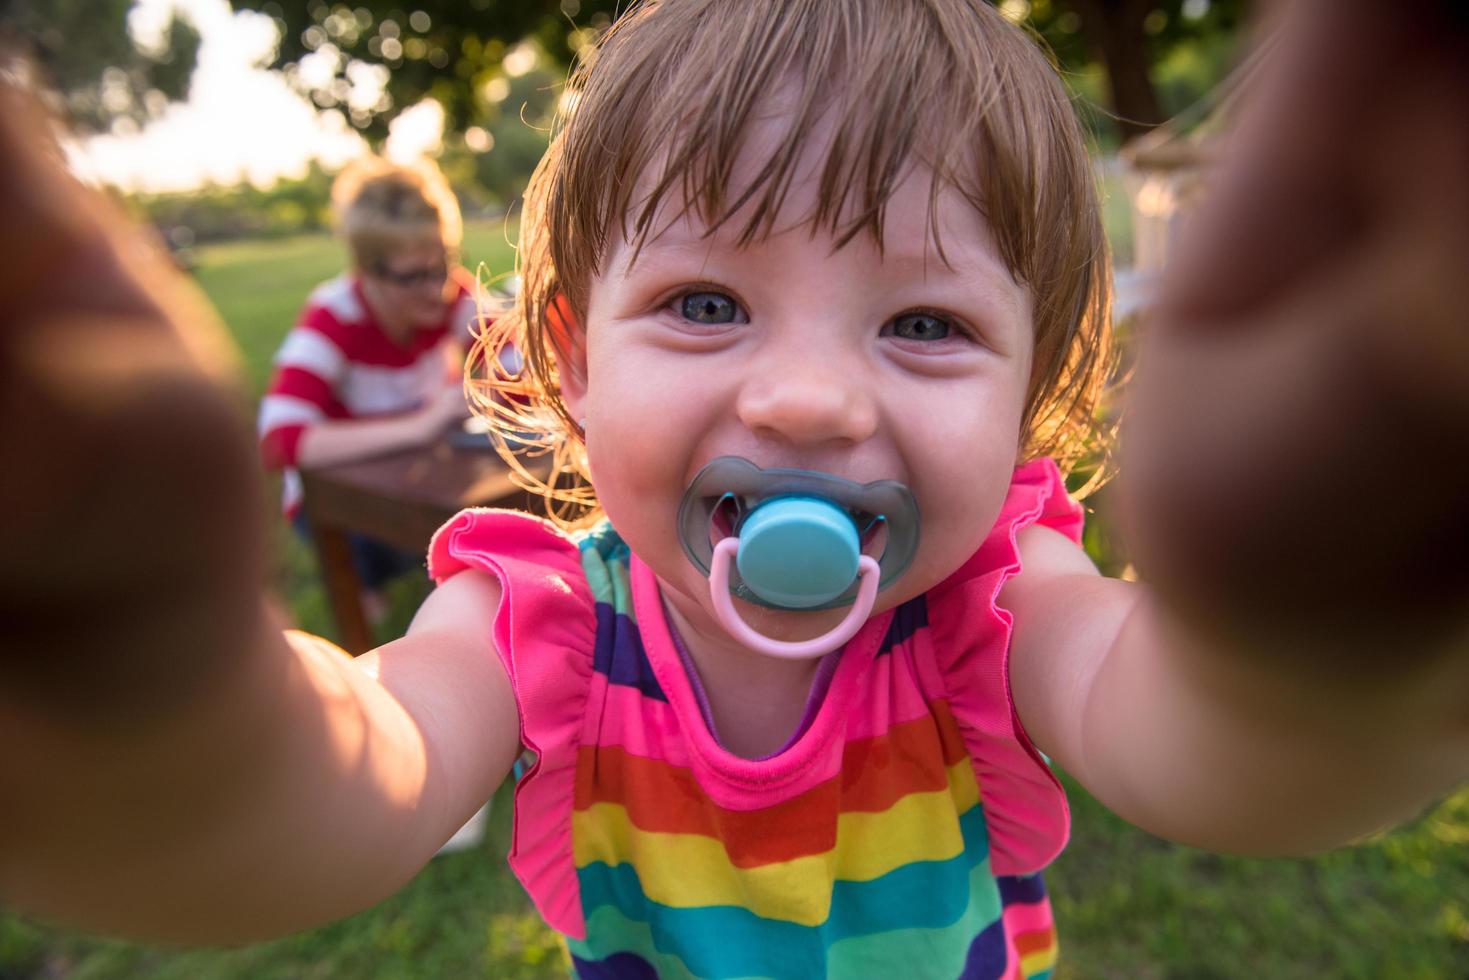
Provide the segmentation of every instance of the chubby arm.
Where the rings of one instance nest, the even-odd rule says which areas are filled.
[[[0,897],[22,911],[95,929],[157,939],[218,942],[254,939],[308,926],[379,900],[409,877],[497,785],[517,748],[515,709],[488,630],[500,598],[496,584],[474,574],[455,576],[430,598],[407,637],[356,663],[318,639],[285,633],[261,597],[264,534],[259,481],[242,399],[228,386],[228,346],[209,307],[105,201],[68,178],[35,108],[0,83],[0,456],[10,464],[0,489]]]
[[[24,911],[103,931],[172,942],[239,942],[282,934],[346,915],[384,898],[406,882],[497,787],[519,751],[514,698],[489,636],[500,588],[489,576],[467,571],[449,580],[425,602],[407,636],[354,661],[320,638],[264,627],[255,650],[175,712],[126,725],[81,729],[9,704],[0,714],[0,732],[9,748],[0,767],[7,817],[0,835],[0,895]]]
[[[1242,102],[1238,122],[1145,327],[1129,404],[1118,492],[1130,553],[1155,592],[1100,580],[1073,546],[1035,530],[1022,542],[1027,567],[1006,592],[1016,616],[1014,690],[1023,718],[1038,741],[1120,814],[1158,834],[1209,847],[1263,854],[1303,852],[1336,844],[1403,818],[1469,774],[1469,513],[1463,504],[1469,427],[1469,331],[1464,330],[1464,255],[1469,244],[1469,116],[1455,110],[1469,93],[1468,25],[1460,4],[1423,0],[1401,5],[1303,0],[1283,5],[1275,50]]]
[[[1329,650],[1243,650],[1185,625],[1141,585],[1102,578],[1077,546],[1051,530],[1035,527],[1020,534],[1024,571],[1007,584],[1000,602],[1015,615],[1011,660],[1012,689],[1022,721],[1035,742],[1120,816],[1159,836],[1213,850],[1256,855],[1300,854],[1336,846],[1406,818],[1469,774],[1469,665],[1462,646],[1415,659],[1415,669],[1405,669],[1386,651],[1378,672],[1333,669]]]

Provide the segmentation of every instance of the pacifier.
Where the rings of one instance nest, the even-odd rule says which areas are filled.
[[[891,479],[862,484],[822,472],[781,468],[763,469],[740,457],[725,456],[711,461],[696,475],[679,504],[678,529],[682,547],[692,563],[709,578],[712,606],[722,626],[737,640],[760,653],[785,658],[808,658],[834,651],[853,636],[870,615],[877,592],[899,577],[909,566],[917,550],[919,518],[912,492]],[[841,623],[824,635],[803,642],[777,641],[756,632],[737,615],[731,596],[772,609],[810,611],[853,606]]]

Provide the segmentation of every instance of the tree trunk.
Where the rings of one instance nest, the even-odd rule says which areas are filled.
[[[1070,0],[1070,4],[1080,17],[1084,34],[1089,44],[1100,53],[1108,78],[1112,109],[1125,143],[1165,120],[1149,75],[1150,62],[1147,36],[1143,28],[1144,19],[1155,5],[1153,0]]]

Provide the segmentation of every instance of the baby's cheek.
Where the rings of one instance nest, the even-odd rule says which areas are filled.
[[[921,516],[920,557],[925,574],[937,584],[968,560],[983,542],[992,528],[1002,506],[1013,470],[1003,466],[1000,472],[966,479],[954,478],[928,499],[925,511]],[[920,497],[920,508],[925,501]]]
[[[672,445],[660,441],[660,434],[646,428],[614,431],[598,430],[595,421],[588,421],[588,457],[593,485],[608,516],[631,545],[635,539],[643,540],[662,523],[671,530],[676,525],[676,507],[682,488]]]

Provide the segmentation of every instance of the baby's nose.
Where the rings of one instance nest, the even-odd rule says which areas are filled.
[[[770,360],[741,387],[737,409],[741,422],[754,433],[804,445],[832,442],[857,443],[872,436],[878,425],[878,409],[865,375],[838,359],[820,359],[811,355],[797,355]]]

